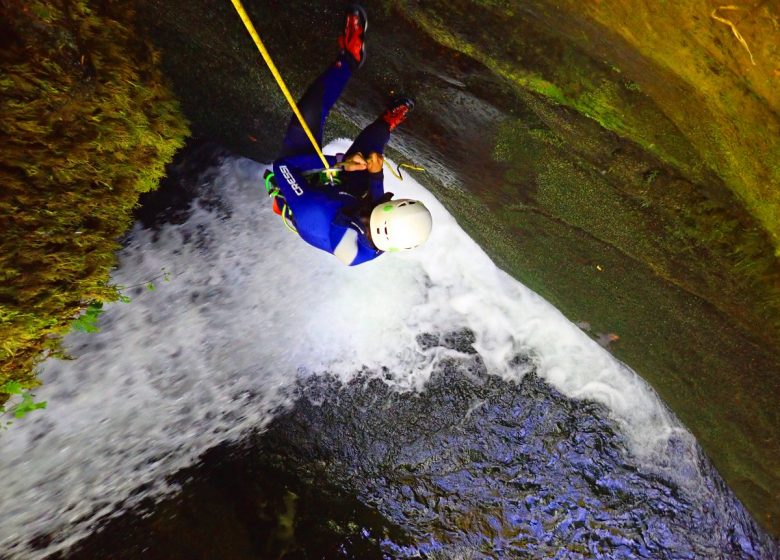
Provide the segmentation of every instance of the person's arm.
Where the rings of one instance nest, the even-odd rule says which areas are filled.
[[[384,159],[382,155],[376,152],[372,152],[366,159],[367,166],[366,168],[369,173],[369,195],[371,200],[377,202],[384,194],[384,182],[383,167]]]
[[[369,174],[369,180],[370,184],[369,191],[370,199],[373,201],[377,201],[381,199],[385,194],[384,187],[384,178],[382,170],[377,173],[373,173]]]
[[[384,192],[383,177],[383,166],[384,160],[382,155],[376,152],[372,152],[365,158],[362,153],[358,152],[346,158],[341,164],[347,172],[360,171],[367,171],[369,180],[368,190],[361,199],[367,196],[369,200],[376,201],[383,196]]]
[[[358,240],[359,236],[358,232],[353,229],[348,227],[344,232],[341,239],[334,249],[333,254],[339,261],[348,266],[351,266],[358,254],[359,250]]]

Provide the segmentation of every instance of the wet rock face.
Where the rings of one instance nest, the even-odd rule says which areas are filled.
[[[304,473],[318,472],[351,491],[408,535],[410,545],[386,544],[396,557],[410,557],[418,553],[447,558],[472,555],[476,558],[541,557],[677,558],[682,557],[771,557],[773,547],[702,456],[692,465],[685,444],[672,441],[665,464],[651,468],[631,455],[604,407],[590,403],[573,401],[557,393],[531,372],[517,385],[487,375],[477,355],[444,364],[421,394],[397,394],[381,381],[358,379],[345,386],[315,380],[303,389],[303,399],[262,438],[259,452]],[[468,346],[468,332],[441,337],[439,344]],[[531,368],[520,356],[517,367]]]
[[[766,178],[777,156],[774,143],[747,130],[775,130],[775,95],[751,68],[747,86],[738,79],[740,46],[725,45],[729,27],[697,12],[693,2],[676,3],[674,9],[656,10],[651,2],[622,28],[605,3],[549,2],[463,2],[366,2],[371,18],[368,62],[354,78],[327,125],[326,136],[352,136],[377,115],[390,91],[404,91],[418,100],[413,116],[394,134],[389,155],[398,160],[408,159],[428,169],[420,177],[500,266],[560,308],[573,321],[590,323],[593,333],[613,333],[620,337],[609,349],[645,377],[697,437],[724,477],[764,525],[779,535],[780,435],[776,409],[776,376],[780,368],[780,269],[767,232],[735,192],[735,170]],[[230,4],[220,1],[150,0],[140,16],[164,54],[164,63],[195,131],[237,152],[264,162],[275,157],[290,111]],[[295,96],[332,60],[342,2],[255,0],[244,3]],[[771,24],[771,3],[764,3],[741,20],[748,30]],[[651,53],[631,29],[645,18],[655,18]],[[706,30],[701,48],[688,44],[698,26]],[[665,34],[680,52],[676,69],[674,52],[661,49]],[[770,58],[772,45],[761,45],[754,54]],[[673,19],[695,27],[677,33]],[[630,2],[620,2],[616,14],[631,12]],[[748,161],[750,153],[760,153],[762,162]],[[702,74],[704,68],[715,68],[720,74]],[[723,94],[700,98],[714,88]],[[713,22],[727,30],[721,38]]]
[[[300,398],[292,409],[278,417],[267,431],[232,447],[224,446],[208,452],[199,465],[175,476],[182,482],[181,494],[141,514],[124,514],[66,556],[70,558],[132,558],[142,550],[148,558],[209,558],[219,550],[230,558],[653,558],[773,558],[778,548],[760,529],[698,450],[673,440],[662,461],[642,461],[628,453],[623,437],[603,406],[567,399],[539,379],[523,355],[512,363],[527,373],[520,383],[510,383],[489,375],[471,347],[471,332],[456,333],[423,336],[426,345],[458,349],[463,355],[441,364],[423,393],[397,393],[370,372],[344,385],[330,378],[311,378],[298,388]]]

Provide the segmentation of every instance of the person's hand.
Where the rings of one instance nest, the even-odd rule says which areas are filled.
[[[367,163],[365,159],[361,153],[357,152],[358,153],[353,154],[344,160],[342,164],[346,172],[357,171],[367,170]]]
[[[371,152],[366,160],[366,169],[371,173],[378,173],[382,171],[383,163],[383,156],[376,152]]]

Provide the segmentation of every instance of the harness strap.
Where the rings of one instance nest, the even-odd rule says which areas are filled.
[[[267,193],[274,200],[275,204],[280,197],[285,202],[282,206],[280,215],[281,215],[283,222],[288,229],[297,234],[298,232],[296,228],[288,220],[293,220],[293,215],[291,210],[287,204],[285,198],[280,196],[280,190],[277,186],[272,184],[275,174],[272,172],[267,172],[265,178],[265,186]]]

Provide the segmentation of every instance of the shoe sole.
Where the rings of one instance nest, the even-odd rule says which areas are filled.
[[[387,104],[387,108],[389,108],[400,104],[401,99],[407,101],[403,104],[408,107],[408,111],[411,112],[415,107],[415,101],[410,97],[406,95],[401,94],[391,97]]]
[[[351,4],[346,12],[351,13],[357,12],[360,18],[362,18],[363,24],[362,28],[363,44],[361,50],[361,59],[358,64],[357,68],[361,68],[365,62],[366,58],[367,49],[365,43],[365,34],[367,30],[368,26],[368,22],[366,10],[362,6],[358,4]]]
[[[362,6],[358,4],[351,4],[347,11],[350,12],[357,12],[364,22],[363,27],[363,34],[367,31],[368,26],[368,22],[366,10]]]

